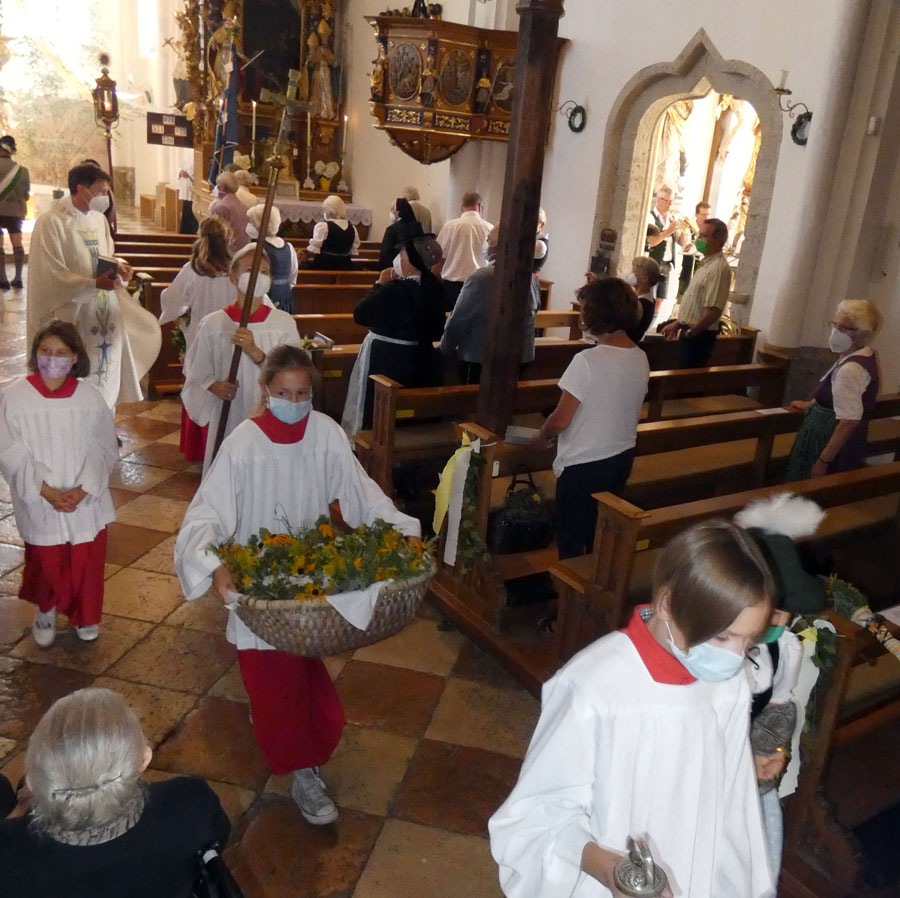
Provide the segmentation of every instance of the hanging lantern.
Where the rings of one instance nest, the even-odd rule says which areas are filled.
[[[95,120],[98,125],[109,131],[118,123],[119,118],[118,103],[116,91],[116,81],[109,77],[108,70],[110,59],[106,53],[100,55],[99,59],[102,69],[102,75],[96,79],[96,86],[92,93],[93,97]]]

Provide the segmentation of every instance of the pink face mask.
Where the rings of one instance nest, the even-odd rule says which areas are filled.
[[[75,359],[65,356],[56,356],[37,353],[37,367],[40,374],[45,377],[52,380],[62,378],[68,375],[74,364]]]

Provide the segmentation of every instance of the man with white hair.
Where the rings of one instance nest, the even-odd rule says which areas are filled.
[[[232,228],[231,251],[235,252],[248,244],[249,238],[246,232],[248,208],[236,194],[240,185],[235,174],[231,172],[224,172],[218,176],[216,182],[219,198],[210,205],[209,214],[220,217],[227,221]]]
[[[439,349],[445,354],[456,353],[459,361],[459,373],[461,384],[479,383],[481,374],[493,277],[499,239],[499,227],[494,226],[486,238],[487,266],[476,271],[467,278],[451,313],[446,322]],[[534,360],[534,324],[537,311],[540,305],[540,281],[533,273],[522,337],[521,365],[525,365]]]
[[[676,243],[682,247],[688,243],[686,231],[678,230],[679,220],[670,212],[673,201],[673,191],[669,186],[663,185],[656,191],[656,201],[647,216],[647,227],[654,226],[660,232],[648,235],[646,243],[648,255],[659,264],[661,277],[657,287],[656,296],[663,301],[667,296],[669,274],[676,263]]]
[[[447,311],[452,310],[466,279],[473,273],[487,264],[484,255],[484,244],[493,225],[482,217],[482,198],[476,191],[468,191],[462,197],[460,217],[445,222],[438,235],[438,241],[443,251],[444,259],[442,274]]]
[[[272,206],[270,213],[264,246],[264,251],[270,262],[271,286],[268,292],[269,298],[277,308],[290,314],[294,312],[292,288],[297,283],[298,269],[298,261],[296,252],[293,246],[278,235],[282,220],[278,207]],[[254,241],[258,240],[265,204],[259,203],[248,211],[247,235]]]
[[[320,270],[353,270],[352,258],[359,250],[360,240],[355,227],[350,223],[346,216],[346,208],[342,199],[336,195],[330,195],[322,202],[324,219],[315,225],[312,237],[307,247],[307,252],[311,259],[309,268]]]
[[[432,233],[432,216],[430,211],[420,200],[420,194],[418,189],[413,186],[407,186],[404,190],[404,197],[408,200],[416,218],[422,225],[424,233]]]

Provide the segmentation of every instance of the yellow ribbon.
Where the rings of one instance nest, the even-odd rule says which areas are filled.
[[[435,491],[435,509],[433,521],[434,534],[439,534],[449,506],[456,460],[458,455],[473,444],[467,432],[463,432],[461,445],[448,460],[440,476],[439,486]]]

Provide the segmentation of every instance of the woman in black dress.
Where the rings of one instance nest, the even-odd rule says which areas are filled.
[[[415,231],[418,224],[418,234],[423,234],[424,230],[416,218],[413,210],[408,200],[402,197],[396,199],[392,213],[394,217],[391,224],[385,231],[379,255],[379,270],[383,270],[391,267],[397,254],[397,245],[399,241]]]
[[[352,256],[359,250],[360,240],[356,229],[346,217],[346,208],[342,199],[336,195],[329,195],[323,202],[324,221],[316,223],[313,234],[307,248],[307,253],[310,260],[307,267],[316,270],[353,270]]]
[[[445,320],[443,289],[440,281],[431,270],[441,259],[441,249],[433,234],[421,235],[419,224],[407,224],[397,247],[393,266],[382,271],[377,282],[354,309],[354,321],[371,329],[360,349],[352,374],[341,424],[349,434],[371,427],[374,386],[368,375],[381,373],[408,387],[439,385],[443,379],[443,364],[441,354],[434,344],[442,335]]]

